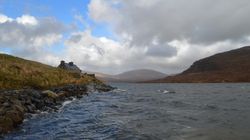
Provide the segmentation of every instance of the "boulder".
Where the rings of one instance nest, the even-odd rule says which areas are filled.
[[[6,118],[10,118],[12,121],[14,126],[18,126],[16,125],[21,124],[24,118],[24,113],[20,112],[17,110],[10,110],[6,112],[5,116]]]
[[[12,119],[4,116],[0,116],[0,135],[2,133],[6,133],[13,129],[14,127],[14,125]]]
[[[54,92],[49,90],[46,90],[42,92],[43,95],[47,95],[47,97],[55,99],[59,96]]]

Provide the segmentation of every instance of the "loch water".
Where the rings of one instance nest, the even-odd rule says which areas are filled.
[[[120,83],[112,84],[110,85],[119,88],[113,91],[105,93],[94,93],[79,99],[74,100],[71,102],[66,102],[62,108],[57,112],[49,113],[44,113],[34,116],[26,121],[14,131],[6,135],[3,139],[12,140],[26,139],[29,140],[49,139],[63,140],[74,139],[72,140],[85,139],[91,139],[96,140],[108,139],[135,140],[139,139],[159,140],[163,139],[168,140],[250,140],[250,84],[241,83],[233,84],[128,84]]]

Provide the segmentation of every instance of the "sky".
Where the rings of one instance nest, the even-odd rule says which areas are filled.
[[[79,66],[82,70],[89,71],[100,72],[110,74],[117,74],[126,71],[136,69],[154,69],[169,74],[173,74],[181,72],[189,67],[196,60],[218,53],[242,47],[250,44],[250,0],[144,0],[63,0],[0,0],[0,53],[5,53],[55,66],[59,64],[61,60],[72,61]]]

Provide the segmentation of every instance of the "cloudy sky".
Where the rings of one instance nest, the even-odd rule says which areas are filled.
[[[6,53],[55,66],[57,66],[60,60],[72,61],[78,65],[84,70],[102,72],[111,74],[115,74],[129,70],[136,69],[153,69],[170,74],[181,72],[196,60],[202,58],[221,52],[241,47],[250,44],[250,0],[80,0],[75,1],[47,0],[40,1],[34,0],[0,0],[0,53]]]

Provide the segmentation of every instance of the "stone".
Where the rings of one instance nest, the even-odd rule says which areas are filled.
[[[5,107],[1,107],[0,110],[0,116],[3,116],[5,114],[6,110],[6,108]]]
[[[3,105],[5,107],[10,107],[11,106],[9,102],[4,102]]]
[[[12,122],[11,118],[7,118],[7,117],[0,116],[0,133],[6,133],[13,129],[14,125],[13,124],[13,120]]]
[[[55,92],[48,90],[46,90],[42,92],[42,94],[46,94],[48,96],[46,97],[54,98],[54,99],[58,97],[58,96]]]
[[[23,114],[24,112],[25,114],[25,108],[23,106],[15,105],[14,104],[13,108]]]
[[[36,106],[35,108],[35,106],[31,104],[32,105],[27,105],[26,108],[28,113],[35,113]]]
[[[24,114],[16,110],[9,110],[11,111],[7,111],[5,117],[10,118],[12,121],[14,126],[18,126],[16,125],[21,124],[24,118],[23,119],[24,115]]]

